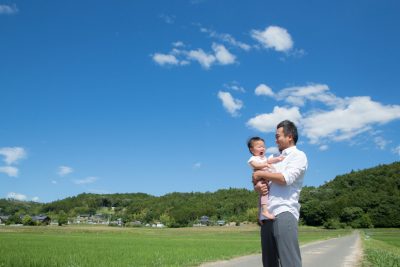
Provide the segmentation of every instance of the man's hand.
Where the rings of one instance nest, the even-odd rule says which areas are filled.
[[[263,179],[262,178],[260,175],[262,172],[263,171],[258,170],[254,172],[253,171],[252,179],[253,185],[257,185],[256,184]]]
[[[258,181],[272,182],[281,185],[287,185],[286,182],[286,180],[282,173],[273,172],[263,171],[258,170],[254,172],[252,177],[253,179],[253,185],[256,185]]]
[[[264,183],[257,183],[254,187],[255,191],[256,191],[261,194],[263,195],[267,195],[269,190],[268,189],[268,185]]]

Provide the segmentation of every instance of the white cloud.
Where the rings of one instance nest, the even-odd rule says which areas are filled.
[[[208,69],[210,68],[212,64],[216,61],[216,57],[214,55],[205,53],[202,49],[198,49],[196,50],[192,50],[188,52],[188,59],[197,61],[203,68]]]
[[[321,145],[319,148],[320,151],[325,151],[329,148],[328,145]]]
[[[58,175],[60,176],[64,176],[73,172],[73,169],[71,167],[65,166],[60,166],[58,171]]]
[[[244,93],[246,92],[245,88],[240,85],[237,81],[232,81],[232,82],[225,84],[224,85],[225,88],[235,91],[239,92]]]
[[[378,136],[374,138],[374,141],[378,148],[382,150],[384,150],[386,147],[389,142],[390,144],[390,142],[386,140],[382,137],[380,136]]]
[[[217,63],[221,65],[228,65],[232,64],[236,62],[236,56],[231,53],[225,46],[218,44],[213,43],[212,46],[213,52],[209,53],[205,52],[203,49],[189,50],[182,49],[186,46],[180,41],[176,41],[178,42],[173,43],[173,48],[168,54],[158,53],[152,54],[152,60],[161,66],[169,65],[180,66],[190,65],[190,61],[195,61],[199,63],[204,69],[209,69],[212,65]]]
[[[174,42],[172,45],[177,48],[182,47],[184,47],[185,46],[183,42],[181,41],[176,41],[178,42]]]
[[[258,115],[248,120],[247,125],[248,126],[262,132],[275,132],[277,124],[284,120],[290,120],[296,124],[297,124],[301,121],[302,117],[298,108],[299,107],[295,107],[289,108],[275,106],[272,113],[269,113]]]
[[[181,60],[179,64],[181,66],[185,66],[190,64],[190,61],[186,60]]]
[[[291,50],[288,54],[296,58],[300,58],[306,55],[308,53],[303,49],[295,49]]]
[[[179,63],[178,59],[173,55],[167,54],[155,53],[152,58],[158,64],[162,66],[167,65],[178,65]]]
[[[302,135],[306,137],[311,144],[319,145],[319,149],[322,151],[328,150],[328,142],[350,141],[354,143],[354,137],[364,133],[368,133],[372,141],[382,150],[386,148],[391,141],[376,136],[377,131],[375,129],[376,125],[382,125],[400,118],[400,105],[385,105],[372,100],[369,96],[347,97],[343,98],[335,95],[329,91],[329,87],[324,84],[311,84],[304,86],[299,86],[286,88],[276,93],[271,90],[268,86],[261,84],[255,90],[255,95],[266,95],[290,105],[283,107],[276,106],[271,113],[260,114],[249,119],[246,124],[249,127],[262,132],[275,132],[277,124],[286,119],[290,120],[297,124]],[[300,111],[300,107],[305,110],[304,114]],[[313,103],[307,107],[304,108],[307,103]],[[393,153],[400,153],[396,148]],[[322,104],[317,106],[314,103],[316,102]]]
[[[233,98],[233,96],[228,92],[219,91],[218,93],[218,97],[222,102],[223,106],[232,116],[236,116],[238,115],[238,111],[243,107],[243,104],[241,100]]]
[[[212,43],[212,48],[213,52],[206,52],[201,48],[189,50],[184,48],[188,47],[181,41],[177,41],[172,44],[172,50],[168,53],[160,53],[158,52],[151,55],[153,61],[162,66],[170,65],[177,66],[182,66],[189,65],[191,61],[196,61],[205,69],[209,69],[213,64],[228,65],[233,64],[237,62],[237,57],[230,52],[228,48],[221,44]],[[275,49],[277,51],[286,52],[286,55],[296,54],[294,53],[298,50],[292,50],[293,42],[289,33],[283,28],[275,26],[269,26],[264,31],[252,30],[251,32],[251,36],[266,47]],[[206,33],[211,37],[229,45],[229,47],[237,47],[243,50],[248,51],[252,49],[251,45],[238,41],[229,34],[225,33],[221,34],[209,29],[204,28],[197,24],[200,28],[200,31]],[[168,23],[173,23],[173,20],[168,16],[162,15],[161,17]],[[305,53],[296,53],[302,55]]]
[[[19,193],[11,192],[7,194],[7,198],[12,199],[23,201],[27,200],[27,196]]]
[[[74,183],[78,185],[86,184],[90,184],[95,182],[99,179],[96,177],[88,177],[83,179],[77,180],[75,180]]]
[[[255,90],[255,94],[259,96],[262,95],[269,96],[273,97],[274,95],[274,93],[270,87],[264,84],[260,84]]]
[[[266,149],[266,153],[269,154],[274,154],[272,155],[279,154],[279,150],[278,147],[274,146],[273,147],[269,147]]]
[[[172,55],[176,57],[176,58],[186,53],[184,50],[180,50],[180,47],[178,46],[174,46],[174,47],[168,55]]]
[[[3,14],[11,15],[14,14],[18,13],[19,10],[18,9],[15,4],[11,6],[9,5],[0,5],[0,15]]]
[[[171,15],[162,14],[161,16],[160,14],[160,17],[165,23],[170,24],[174,24],[176,17],[177,16]]]
[[[186,51],[183,52],[187,55],[187,59],[197,61],[203,68],[208,69],[213,65],[213,64],[218,63],[222,65],[228,65],[232,64],[236,62],[236,56],[232,54],[227,50],[225,46],[213,43],[212,47],[214,54],[205,52],[201,49]]]
[[[391,151],[399,156],[400,156],[400,155],[400,145],[398,146]]]
[[[336,141],[348,140],[357,135],[371,129],[373,124],[383,124],[396,119],[400,119],[400,106],[396,105],[383,105],[377,102],[372,101],[369,97],[366,96],[362,97],[354,97],[343,99],[345,106],[339,106],[333,110],[329,111],[321,111],[321,110],[310,113],[302,122],[305,134],[309,139],[311,143],[320,143],[321,140],[328,139]]]
[[[210,37],[214,38],[227,43],[233,46],[238,47],[243,50],[248,51],[251,49],[251,46],[245,43],[238,41],[233,37],[229,34],[223,33],[222,34],[218,33],[215,31],[201,27],[200,30],[202,32],[209,34]]]
[[[400,118],[400,106],[396,105],[388,105],[386,106],[371,100],[369,96],[359,97],[348,97],[344,98],[338,97],[330,92],[328,85],[322,84],[312,84],[305,86],[298,86],[286,88],[274,94],[267,89],[260,89],[260,93],[264,90],[271,96],[278,100],[283,101],[293,106],[302,107],[308,102],[318,102],[327,106],[330,110],[317,109],[311,109],[304,115],[301,123],[304,133],[313,144],[318,144],[328,141],[340,141],[349,140],[353,137],[371,130],[374,124],[383,124],[393,120]],[[379,148],[384,149],[388,142],[380,138],[376,137],[373,139]]]
[[[3,147],[5,148],[0,148],[0,155],[2,155],[5,157],[4,161],[9,165],[17,163],[19,160],[25,158],[27,153],[26,152],[23,147]]]
[[[292,39],[290,35],[286,29],[276,26],[268,26],[264,31],[254,30],[251,31],[251,36],[260,43],[266,48],[272,48],[280,52],[286,52],[292,49],[293,45]]]
[[[329,92],[329,87],[324,84],[313,84],[305,86],[298,86],[286,88],[282,90],[278,93],[275,96],[277,100],[282,100],[290,104],[297,106],[304,106],[306,101],[305,100],[322,102],[324,104],[328,106],[334,106],[343,105],[344,103],[343,99],[337,97]]]
[[[11,177],[17,177],[18,175],[19,170],[16,168],[12,166],[4,166],[0,167],[0,173],[4,173]]]
[[[32,201],[37,202],[39,201],[39,197],[36,196],[32,198]]]
[[[236,57],[228,51],[225,47],[226,46],[215,44],[215,42],[212,46],[213,49],[215,53],[215,57],[219,63],[223,65],[227,65],[235,63]]]

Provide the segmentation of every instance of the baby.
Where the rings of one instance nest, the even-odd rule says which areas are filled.
[[[247,144],[252,157],[248,161],[249,165],[254,169],[252,170],[274,171],[274,167],[270,165],[281,161],[285,158],[283,156],[275,157],[271,157],[269,158],[265,157],[265,143],[263,139],[259,137],[253,137],[248,140]],[[268,211],[267,207],[268,195],[264,195],[260,194],[261,214],[268,219],[273,219],[276,217]],[[263,181],[259,181],[256,183],[266,183]]]

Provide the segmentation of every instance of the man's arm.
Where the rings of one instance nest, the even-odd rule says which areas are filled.
[[[270,181],[282,185],[286,185],[286,181],[284,177],[281,173],[272,173],[264,171],[260,171],[258,170],[253,173],[253,184],[257,184],[256,183],[261,180]]]
[[[299,176],[303,174],[306,170],[308,165],[307,163],[307,159],[304,153],[299,154],[295,157],[290,159],[289,163],[285,167],[285,169],[278,173],[271,173],[263,171],[255,171],[253,174],[253,183],[257,183],[257,181],[262,180],[274,182],[281,185],[290,185],[296,181]]]

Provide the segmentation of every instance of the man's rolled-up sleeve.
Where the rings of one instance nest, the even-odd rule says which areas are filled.
[[[307,167],[307,158],[303,155],[299,154],[301,155],[296,155],[296,157],[291,160],[281,173],[282,173],[286,182],[286,185],[290,185],[294,183],[297,179],[299,177],[306,171]]]

